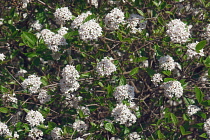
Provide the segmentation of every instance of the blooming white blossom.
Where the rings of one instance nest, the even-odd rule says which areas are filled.
[[[41,30],[42,26],[39,22],[38,20],[36,21],[30,26],[36,30],[39,30],[37,31]]]
[[[29,133],[28,135],[31,139],[36,140],[42,140],[43,133],[39,128],[38,130],[35,126],[35,128],[32,128]]]
[[[210,139],[210,119],[209,117],[206,121],[205,123],[204,121],[204,129],[209,137]]]
[[[141,140],[141,136],[136,132],[133,132],[128,135],[129,140]]]
[[[190,34],[190,30],[192,27],[193,26],[188,26],[179,19],[175,19],[171,21],[167,24],[168,31],[167,29],[166,33],[170,36],[172,42],[177,43],[183,43],[187,42],[188,38],[189,40]]]
[[[40,112],[38,111],[34,111],[32,110],[28,112],[25,119],[27,120],[25,121],[29,122],[29,125],[33,127],[39,125],[44,122],[45,119],[44,118]]]
[[[73,125],[73,129],[74,129],[79,132],[80,132],[84,131],[88,129],[88,125],[84,123],[86,122],[79,120],[78,120],[74,122]]]
[[[206,27],[206,32],[204,33],[204,37],[208,40],[210,40],[210,25],[209,23]]]
[[[96,9],[98,6],[98,0],[87,0],[88,3],[94,6],[95,6]]]
[[[74,92],[74,91],[78,90],[79,86],[80,88],[80,83],[79,85],[78,81],[71,81],[71,83],[70,83],[64,79],[61,79],[60,81],[60,85],[61,89],[60,89],[62,93],[67,94],[70,92]]]
[[[77,97],[73,94],[66,94],[65,96],[65,100],[62,102],[64,107],[73,108],[78,108],[79,106],[78,105],[81,100],[82,102],[82,97],[81,96]]]
[[[77,113],[79,114],[79,110],[80,110],[84,113],[82,114],[89,116],[90,115],[90,111],[88,107],[83,106],[79,106],[77,109]]]
[[[63,132],[61,128],[57,127],[55,127],[51,132],[51,136],[53,140],[59,140],[63,138],[62,135]]]
[[[115,98],[119,101],[121,101],[125,99],[129,99],[130,100],[134,99],[134,93],[135,95],[134,91],[134,87],[131,86],[127,84],[126,85],[118,86],[115,91],[114,94],[113,94]]]
[[[105,23],[106,25],[109,29],[114,30],[119,28],[119,24],[124,22],[124,14],[120,9],[116,8],[113,9],[109,12],[111,13],[108,13],[105,17]]]
[[[102,34],[102,29],[98,23],[95,23],[97,22],[93,19],[90,20],[81,25],[78,31],[79,33],[80,38],[85,41],[92,40],[97,40],[99,36],[100,37]]]
[[[115,122],[119,122],[121,124],[125,124],[126,126],[130,126],[134,123],[135,123],[137,118],[136,117],[129,109],[125,104],[124,106],[121,102],[120,104],[116,104],[118,105],[112,110],[111,116],[113,116],[115,120]]]
[[[164,88],[164,93],[166,97],[170,98],[177,97],[175,98],[180,98],[183,94],[183,87],[182,87],[180,82],[178,81],[169,81],[164,83],[160,86]]]
[[[12,135],[8,127],[5,123],[1,122],[0,123],[0,136],[4,136],[3,137],[7,136],[11,136]]]
[[[7,94],[3,94],[1,98],[3,102],[4,105],[6,105],[11,102],[13,103],[17,103],[17,97],[16,99],[14,92],[13,94],[9,94],[5,93]]]
[[[82,25],[84,20],[90,15],[91,15],[93,14],[89,11],[85,12],[87,13],[82,13],[81,15],[77,16],[71,24],[71,28],[73,29],[77,29],[78,28]]]
[[[73,18],[71,11],[67,8],[69,7],[63,7],[56,9],[56,10],[54,14],[55,19],[56,17],[56,21],[59,25],[60,24],[66,23],[64,22],[72,19],[72,16]]]
[[[58,46],[61,45],[66,45],[69,43],[67,43],[65,38],[61,34],[67,33],[65,32],[66,28],[62,27],[64,28],[61,28],[61,31],[60,29],[58,34],[56,34],[47,29],[43,29],[40,33],[41,33],[41,37],[45,40],[44,41],[48,46],[48,48],[54,52],[60,51],[59,50]]]
[[[110,61],[114,59],[112,58],[104,57],[101,61],[97,63],[96,70],[98,74],[102,76],[107,75],[111,75],[111,73],[116,71],[116,66]]]
[[[0,53],[0,60],[3,61],[4,61],[4,60],[6,56],[2,53]]]
[[[41,78],[42,77],[38,77],[35,75],[32,75],[28,76],[28,79],[25,79],[21,84],[25,90],[26,89],[28,88],[28,89],[31,94],[36,93],[38,92],[38,88],[39,90],[41,83],[42,85]]]
[[[144,21],[145,18],[142,16],[135,14],[131,14],[129,18],[130,19],[127,19],[128,26],[131,30],[131,33],[135,33],[134,34],[138,32],[141,32],[143,28],[144,30],[146,27],[147,21]]]
[[[17,77],[20,76],[24,77],[24,74],[28,72],[27,71],[23,69],[20,69],[16,74],[15,76]]]
[[[155,86],[158,86],[158,82],[159,83],[164,80],[163,79],[163,78],[161,74],[159,73],[157,73],[153,75],[151,80]]]
[[[62,36],[65,36],[63,35],[67,34],[68,28],[64,27],[62,27],[58,30],[58,34]]]
[[[0,18],[0,26],[4,24],[3,23],[4,19],[2,18]]]
[[[45,104],[45,103],[50,101],[51,99],[51,95],[49,95],[47,94],[47,90],[41,89],[39,92],[39,94],[37,98],[38,98],[41,104]]]
[[[195,114],[202,109],[200,109],[200,108],[195,105],[189,105],[187,109],[188,109],[187,112],[188,115],[191,116],[194,114]]]
[[[64,80],[65,78],[65,81],[68,81],[68,83],[72,83],[70,82],[77,80],[80,76],[78,72],[75,67],[76,66],[71,65],[67,65],[63,68],[62,73],[63,74],[61,74]]]
[[[22,0],[22,8],[26,8],[28,3],[32,2],[30,1],[32,0]]]
[[[189,56],[188,59],[192,59],[193,57],[198,58],[205,55],[204,54],[203,49],[201,49],[199,53],[195,51],[197,50],[195,49],[197,44],[200,43],[196,41],[195,43],[191,43],[187,45],[188,50],[187,50],[186,54]]]
[[[163,68],[165,70],[169,70],[170,71],[174,69],[175,69],[176,64],[175,63],[173,58],[168,55],[162,57],[161,56],[159,60],[160,68]]]
[[[120,138],[112,137],[111,136],[110,140],[122,140]]]
[[[70,65],[66,65],[66,67],[62,70],[62,74],[61,74],[63,78],[63,79],[60,80],[60,84],[61,90],[62,93],[67,94],[68,92],[72,92],[77,90],[78,89],[80,85],[79,85],[78,81],[76,81],[80,76],[78,72],[75,68],[75,66]]]

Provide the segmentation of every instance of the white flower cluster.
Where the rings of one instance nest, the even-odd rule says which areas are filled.
[[[2,53],[0,53],[0,60],[3,61],[4,61],[4,60],[6,56]]]
[[[43,133],[39,128],[38,130],[35,126],[35,128],[32,128],[29,133],[28,136],[33,140],[42,140]]]
[[[189,40],[190,34],[190,30],[192,27],[193,26],[188,26],[179,19],[175,19],[171,21],[167,24],[168,30],[166,32],[170,37],[172,42],[177,43],[183,43],[187,42],[188,38]]]
[[[45,103],[50,101],[51,99],[51,95],[49,95],[47,94],[47,90],[41,89],[39,92],[39,94],[37,98],[38,98],[41,104],[45,104]]]
[[[68,33],[67,30],[68,32],[68,28],[64,27],[62,27],[58,30],[58,34],[62,36],[63,36]]]
[[[141,136],[136,132],[133,132],[128,135],[129,140],[141,140]]]
[[[51,132],[51,136],[53,140],[59,140],[63,138],[62,135],[63,132],[61,128],[57,127],[55,127]]]
[[[188,109],[187,112],[188,115],[191,116],[194,114],[195,114],[202,109],[200,109],[200,108],[195,105],[189,105],[187,109]]]
[[[44,122],[45,119],[44,118],[40,112],[38,111],[34,111],[32,110],[28,112],[25,119],[27,120],[25,121],[29,122],[29,125],[33,127],[39,125]]]
[[[175,98],[180,98],[183,94],[183,87],[182,87],[180,82],[178,81],[169,81],[167,82],[162,84],[161,87],[165,88],[164,89],[164,93],[166,97],[170,98],[177,97]]]
[[[136,34],[135,33],[139,32],[143,31],[141,30],[146,28],[147,21],[144,21],[144,17],[136,14],[131,14],[129,18],[127,20],[128,26],[131,30],[131,34],[132,33]]]
[[[83,138],[77,137],[79,138],[73,139],[76,140],[86,140]]]
[[[56,10],[54,14],[55,19],[56,17],[56,21],[58,24],[62,24],[66,22],[65,21],[71,20],[73,16],[71,12],[68,8],[69,7],[63,7],[56,9]]]
[[[41,78],[42,77],[38,77],[35,75],[32,75],[28,76],[28,79],[25,79],[21,84],[25,90],[26,89],[28,88],[30,93],[33,94],[33,93],[37,93],[39,88],[40,88],[41,83],[42,85]]]
[[[98,0],[87,0],[88,3],[94,6],[95,6],[96,9],[98,6]]]
[[[3,137],[7,136],[11,136],[12,135],[10,131],[9,130],[8,126],[4,123],[0,122],[0,136],[4,136]]]
[[[120,138],[112,137],[111,136],[110,140],[122,140]]]
[[[93,19],[90,20],[81,25],[78,31],[79,33],[80,38],[85,41],[92,40],[97,40],[99,36],[100,37],[102,34],[102,29],[98,23],[95,23],[97,22]]]
[[[87,130],[88,129],[88,125],[84,123],[86,122],[79,120],[78,120],[74,122],[73,125],[73,129],[77,131],[77,132],[81,132]]]
[[[204,129],[209,137],[210,139],[210,119],[209,117],[206,121],[205,123],[204,121]]]
[[[82,25],[84,20],[90,15],[91,15],[93,14],[89,11],[85,12],[87,13],[82,13],[81,15],[77,16],[71,24],[71,28],[73,29],[77,29],[78,28]]]
[[[4,19],[2,18],[0,18],[0,26],[4,24],[3,23]]]
[[[208,24],[206,28],[206,32],[204,34],[207,40],[210,40],[210,24]]]
[[[15,75],[16,77],[20,76],[24,77],[24,74],[28,72],[27,71],[23,69],[20,69]]]
[[[134,91],[134,87],[131,86],[127,84],[126,85],[118,86],[115,91],[113,95],[114,95],[115,99],[118,99],[116,100],[121,101],[125,99],[129,99],[131,101],[133,98],[134,100],[134,93],[135,95]]]
[[[137,118],[136,117],[129,109],[125,104],[124,106],[121,102],[120,104],[116,104],[118,105],[112,110],[111,116],[113,116],[115,120],[115,122],[119,122],[121,124],[125,124],[126,126],[130,126],[134,123],[135,123]]]
[[[38,20],[36,21],[30,26],[36,30],[39,30],[37,31],[41,30],[42,26],[39,22]]]
[[[78,105],[81,100],[82,102],[82,97],[81,96],[77,97],[73,94],[69,94],[65,95],[65,100],[63,102],[64,107],[72,108],[76,108],[74,109],[78,108]]]
[[[64,32],[65,34],[67,29],[64,27],[60,29],[58,33],[59,34],[56,34],[47,29],[43,29],[40,34],[41,34],[41,36],[44,40],[44,41],[48,46],[48,48],[54,52],[60,51],[59,50],[58,46],[61,45],[65,45],[69,44],[67,43],[65,38],[63,36]]]
[[[204,54],[203,49],[201,49],[199,53],[197,53],[195,47],[196,49],[196,45],[200,42],[195,42],[197,43],[191,43],[187,45],[188,50],[187,50],[186,54],[190,57],[187,59],[192,59],[193,57],[198,58],[205,55]]]
[[[158,86],[158,82],[159,83],[164,80],[163,79],[163,78],[161,74],[159,73],[157,73],[153,75],[151,80],[155,86]]]
[[[1,98],[2,100],[4,105],[6,105],[11,102],[13,103],[17,103],[17,98],[13,96],[15,96],[14,92],[13,94],[9,94],[5,93],[7,94],[3,94]]]
[[[176,63],[175,63],[173,58],[168,55],[162,57],[161,56],[159,60],[160,68],[163,68],[165,70],[169,70],[170,71],[174,69],[175,69],[176,65]]]
[[[79,114],[79,110],[81,110],[82,111],[84,115],[89,116],[90,115],[90,111],[88,107],[83,106],[79,106],[77,109],[77,113]]]
[[[32,0],[22,0],[22,5],[23,3],[22,8],[26,8],[28,3],[32,2],[30,1]]]
[[[106,57],[105,57],[98,63],[97,62],[96,70],[98,74],[102,76],[107,75],[111,75],[111,73],[116,71],[116,66],[110,61],[114,59]]]
[[[77,80],[80,76],[78,72],[75,68],[75,66],[70,65],[66,65],[66,66],[62,71],[62,76],[64,78],[60,80],[60,84],[61,90],[62,93],[67,94],[70,92],[76,91],[79,87],[80,86]]]
[[[124,22],[124,14],[120,9],[116,8],[113,9],[109,12],[111,13],[108,13],[105,17],[105,23],[106,25],[109,29],[114,30],[119,28],[119,24]]]

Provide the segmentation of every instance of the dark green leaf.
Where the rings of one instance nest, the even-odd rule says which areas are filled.
[[[37,39],[35,35],[31,33],[25,32],[23,32],[21,36],[21,38],[22,38],[24,43],[28,45],[29,47],[33,48],[37,47],[34,45],[36,45]]]
[[[113,135],[115,132],[115,128],[113,124],[111,123],[106,123],[105,126],[105,130],[106,130],[112,133]]]
[[[159,140],[160,139],[164,139],[165,137],[161,132],[159,129],[157,132]]]
[[[202,40],[204,41],[201,41],[197,44],[195,50],[196,48],[196,52],[199,53],[201,49],[203,49],[204,48],[206,44],[206,40]]]
[[[177,81],[175,79],[171,78],[164,78],[164,82],[173,81]]]
[[[170,113],[171,119],[174,125],[177,125],[178,121],[177,117],[172,113]]]
[[[123,76],[121,76],[119,80],[119,86],[124,85],[126,85],[126,78]]]
[[[137,73],[138,73],[139,69],[138,67],[134,68],[129,74],[129,75],[133,75]]]
[[[8,113],[9,110],[8,109],[4,107],[0,107],[0,112],[4,113]]]
[[[206,133],[202,133],[204,134],[199,135],[199,137],[206,138],[207,140],[208,136]]]
[[[203,101],[204,96],[201,90],[196,86],[194,90],[196,94],[196,98],[199,104],[200,103]]]
[[[171,74],[171,71],[167,70],[163,70],[165,71],[162,71],[162,73],[168,76],[172,75]]]
[[[210,56],[208,56],[204,61],[204,63],[206,67],[210,67]]]

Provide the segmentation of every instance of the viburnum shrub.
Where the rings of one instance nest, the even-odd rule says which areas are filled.
[[[101,0],[0,0],[0,27],[0,139],[11,140],[98,140],[129,140],[186,139],[201,140],[210,138],[210,54],[210,1],[204,0]]]

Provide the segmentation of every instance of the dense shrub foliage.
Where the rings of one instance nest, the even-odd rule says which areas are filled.
[[[210,138],[210,117],[209,113],[210,101],[210,85],[209,81],[210,75],[210,2],[205,0],[75,0],[2,0],[0,18],[0,96],[0,139],[21,140],[27,139],[40,140],[55,139],[96,140],[101,139],[106,140],[125,139],[129,140],[184,139],[205,139]]]

